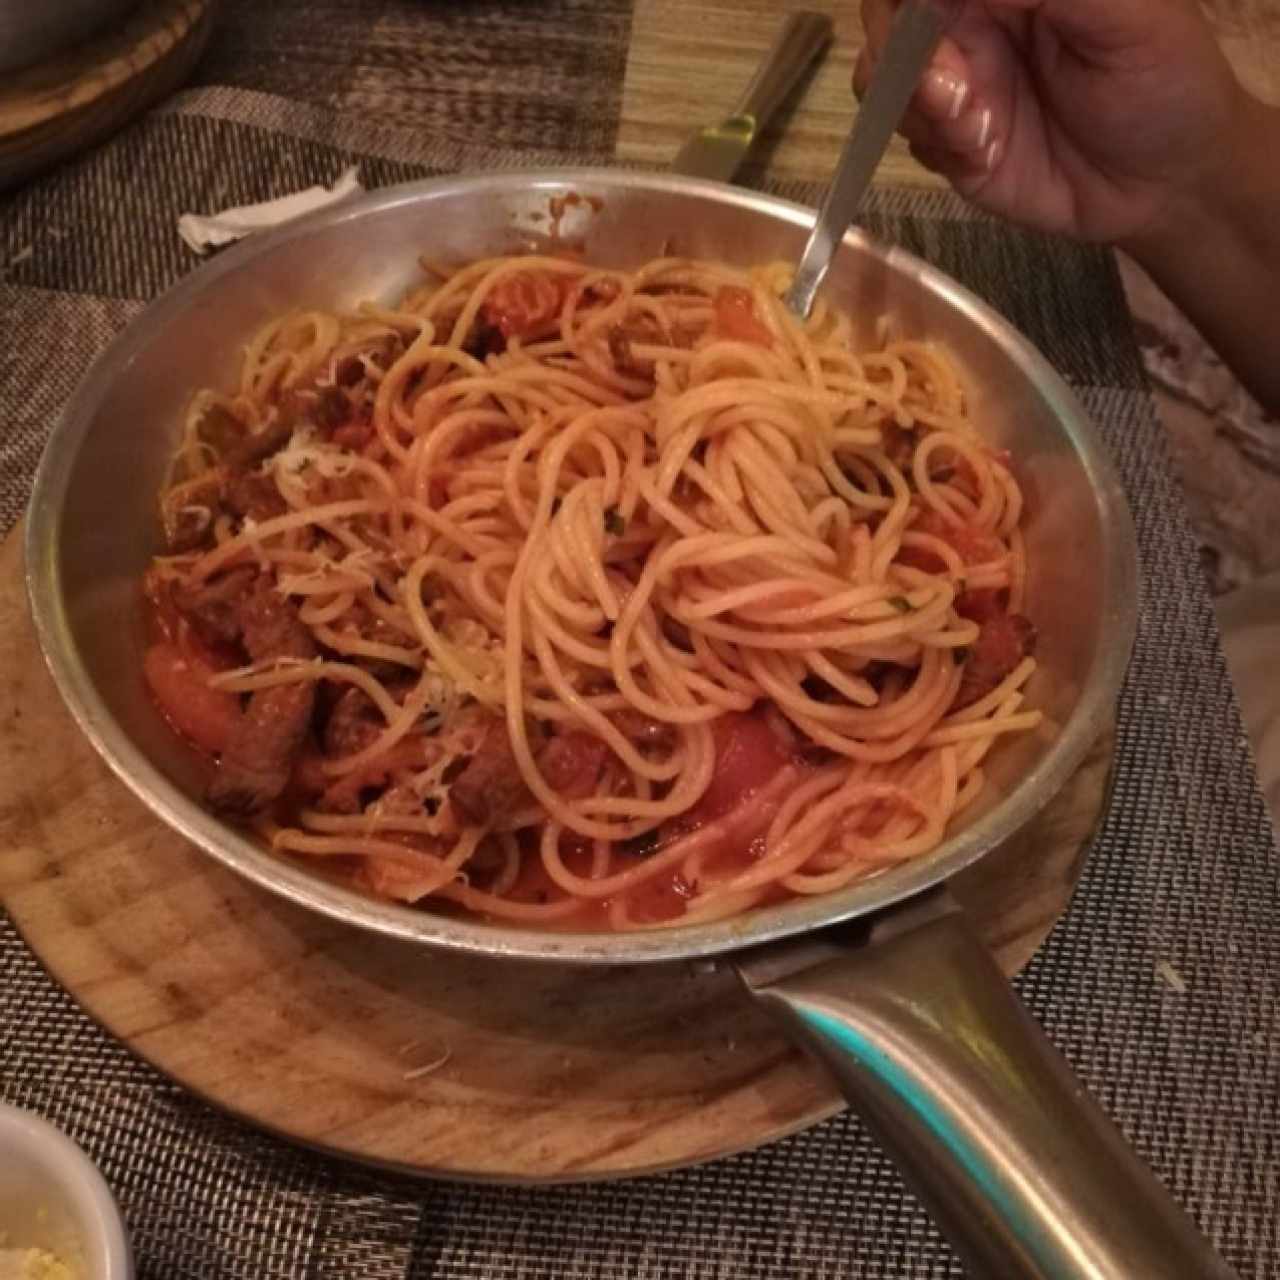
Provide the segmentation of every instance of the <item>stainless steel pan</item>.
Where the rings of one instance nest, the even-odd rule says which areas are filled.
[[[796,257],[813,215],[787,202],[689,178],[574,171],[443,179],[395,189],[325,212],[223,254],[154,304],[92,367],[55,431],[37,480],[27,531],[29,591],[47,661],[73,714],[111,767],[164,820],[235,871],[296,902],[365,930],[487,956],[614,964],[732,955],[748,995],[772,1011],[827,1065],[980,1276],[1092,1277],[1225,1276],[1229,1274],[1071,1076],[945,895],[944,881],[1016,832],[1061,787],[1109,721],[1132,646],[1136,608],[1135,546],[1125,500],[1097,434],[1052,368],[998,316],[954,282],[912,256],[850,233],[825,288],[859,320],[870,343],[878,320],[947,342],[968,370],[977,416],[995,441],[1013,450],[1030,499],[1028,610],[1040,629],[1042,672],[1032,693],[1047,713],[1047,730],[1006,744],[993,758],[989,799],[931,855],[831,896],[777,905],[732,921],[658,932],[560,935],[435,915],[363,898],[270,854],[198,805],[200,765],[180,748],[142,690],[139,578],[154,547],[154,499],[191,389],[231,380],[243,339],[268,316],[301,303],[342,306],[369,297],[389,300],[410,283],[418,253],[455,261],[517,247],[546,233],[549,198],[573,191],[602,198],[600,211],[573,205],[560,229],[598,263],[628,265],[675,249],[744,264]]]

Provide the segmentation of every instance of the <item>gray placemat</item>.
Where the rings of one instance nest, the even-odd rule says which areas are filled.
[[[612,153],[624,82],[632,0],[220,0],[209,49],[195,73],[194,83],[250,89],[341,112],[365,122],[402,127],[429,139],[447,135],[484,140],[493,147],[544,146],[577,155]]]
[[[1018,983],[1023,995],[1087,1083],[1243,1277],[1268,1277],[1280,1270],[1276,1222],[1280,1079],[1280,859],[1257,790],[1180,497],[1145,388],[1110,256],[1016,232],[976,217],[949,196],[891,192],[878,194],[866,221],[955,274],[1008,315],[1072,381],[1115,453],[1137,518],[1144,581],[1137,652],[1120,707],[1117,790],[1072,909]],[[7,922],[0,924],[0,1097],[33,1107],[70,1131],[96,1157],[125,1206],[143,1278],[280,1277],[602,1277],[932,1277],[960,1275],[959,1265],[856,1120],[846,1116],[762,1151],[682,1173],[599,1186],[528,1190],[417,1182],[365,1172],[262,1136],[196,1102],[98,1030],[50,980]],[[215,87],[190,92],[92,155],[0,203],[0,309],[7,335],[0,361],[0,508],[6,528],[20,514],[42,439],[86,362],[151,297],[195,265],[172,231],[177,212],[272,195],[332,177],[354,159],[369,186],[447,171],[581,160],[582,154],[515,152],[438,141],[260,93]],[[1156,977],[1162,961],[1184,977],[1187,990],[1173,991]],[[812,200],[813,190],[791,187],[779,192]]]

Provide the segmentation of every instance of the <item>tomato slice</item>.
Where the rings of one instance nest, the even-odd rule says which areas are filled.
[[[505,338],[529,336],[550,325],[559,314],[564,298],[563,280],[561,276],[539,271],[519,271],[503,278],[493,287],[481,309],[483,321],[499,330]]]
[[[752,294],[746,289],[735,286],[724,286],[717,291],[714,299],[715,329],[721,337],[765,347],[772,346],[772,336],[767,328],[756,316]]]
[[[716,756],[714,771],[708,788],[687,816],[699,824],[714,820],[728,813],[771,780],[790,760],[790,754],[762,717],[749,713],[729,713],[712,722]]]
[[[239,698],[234,694],[209,687],[207,681],[215,672],[215,668],[204,663],[191,652],[169,642],[160,642],[147,649],[143,662],[144,677],[161,711],[178,732],[206,752],[219,753],[225,750],[240,716]]]

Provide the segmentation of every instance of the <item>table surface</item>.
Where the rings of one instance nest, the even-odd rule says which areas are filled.
[[[636,0],[274,0],[223,0],[219,29],[196,80],[278,97],[226,96],[158,121],[68,184],[0,207],[13,239],[0,247],[0,304],[14,300],[17,337],[0,363],[0,394],[35,384],[42,399],[12,395],[0,429],[0,456],[10,470],[3,430],[26,417],[51,421],[75,376],[75,348],[87,356],[189,261],[163,232],[143,250],[116,229],[185,208],[208,209],[332,175],[343,147],[365,155],[369,182],[392,182],[424,171],[409,143],[367,137],[375,125],[596,159],[666,160],[687,130],[733,100],[787,5]],[[1197,1213],[1223,1226],[1222,1243],[1252,1276],[1280,1251],[1265,1205],[1274,1201],[1280,1052],[1275,1037],[1275,867],[1222,677],[1214,633],[1147,412],[1135,363],[1129,378],[1079,386],[1126,473],[1155,590],[1144,592],[1139,652],[1128,692],[1118,801],[1089,863],[1090,882],[1022,985],[1025,997],[1139,1147]],[[900,1205],[900,1190],[848,1121],[725,1167],[559,1197],[442,1185],[396,1184],[244,1134],[175,1091],[164,1092],[63,1002],[12,940],[6,952],[40,1003],[5,1007],[14,985],[0,983],[0,1064],[3,1095],[57,1100],[54,1114],[90,1144],[135,1216],[143,1277],[247,1277],[260,1260],[311,1254],[305,1275],[471,1276],[800,1274],[795,1258],[815,1264],[803,1274],[902,1275],[894,1250],[914,1256],[929,1228]],[[840,40],[771,156],[774,173],[819,180],[829,169],[853,111],[847,85],[857,36],[855,0],[835,12]],[[1273,6],[1219,2],[1214,19],[1244,79],[1280,102],[1280,35]],[[946,228],[913,228],[960,263],[998,236],[951,217]],[[1071,284],[1111,283],[1108,260],[1064,249]],[[1113,355],[1127,351],[1121,307],[1103,322],[1086,302],[1087,321],[1071,343],[1102,329]],[[146,1164],[106,1143],[130,1126],[156,1142]],[[73,242],[100,211],[105,190],[117,215],[83,252]],[[658,1216],[674,1242],[658,1261],[637,1234]],[[882,176],[899,184],[932,182],[897,151]],[[281,108],[284,97],[338,112],[342,129]],[[189,145],[186,168],[170,164],[166,139]],[[726,1180],[743,1199],[737,1220],[723,1210]],[[957,1274],[944,1257],[917,1274]],[[1155,960],[1190,983],[1172,990]],[[598,58],[610,59],[606,76],[585,73]],[[906,1235],[885,1238],[884,1223],[906,1224]],[[1003,297],[1016,307],[1023,270]],[[242,1230],[231,1246],[223,1239],[229,1220]]]

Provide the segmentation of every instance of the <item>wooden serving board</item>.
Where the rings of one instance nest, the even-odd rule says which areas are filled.
[[[117,27],[61,55],[6,77],[0,88],[0,189],[16,184],[52,164],[105,138],[135,115],[181,85],[204,49],[212,25],[214,0],[144,0],[138,9]]]
[[[49,971],[110,1033],[195,1094],[255,1124],[332,1153],[418,1173],[521,1182],[629,1175],[704,1160],[769,1141],[828,1117],[842,1106],[831,1085],[740,993],[733,975],[682,965],[593,970],[478,960],[387,940],[320,918],[250,885],[169,831],[115,779],[73,723],[44,667],[27,610],[18,533],[0,547],[0,900]],[[960,878],[955,886],[1009,973],[1025,963],[1066,906],[1105,798],[1111,743],[1107,738],[1055,803],[1015,841]]]

